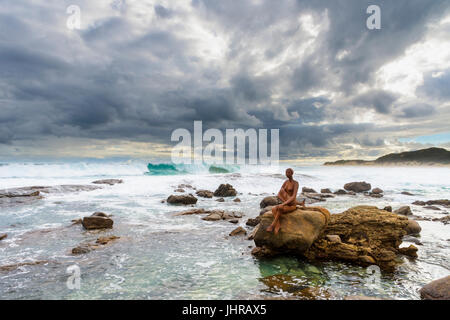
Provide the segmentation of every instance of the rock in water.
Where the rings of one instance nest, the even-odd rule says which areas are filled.
[[[301,254],[305,252],[319,236],[325,228],[330,218],[330,213],[326,209],[318,207],[315,208],[311,207],[304,210],[298,209],[286,215],[282,215],[280,219],[281,223],[281,229],[277,235],[266,231],[267,227],[271,224],[274,218],[271,211],[264,213],[261,217],[260,227],[253,238],[257,247],[264,247],[268,249],[273,253],[288,253]]]
[[[123,180],[121,179],[105,179],[103,180],[99,180],[91,182],[94,184],[105,184],[109,185],[122,184],[123,182]]]
[[[113,220],[109,218],[106,214],[99,212],[97,212],[92,215],[87,217],[82,218],[82,224],[84,228],[90,230],[95,229],[99,229],[112,228],[113,226]]]
[[[372,191],[373,194],[382,194],[383,192],[383,190],[379,188],[374,188]]]
[[[399,253],[415,258],[419,257],[418,256],[417,254],[418,248],[411,244],[409,247],[407,247],[399,248]]]
[[[341,189],[338,190],[333,193],[336,195],[346,195],[347,193],[345,190]]]
[[[213,196],[213,192],[208,190],[198,190],[196,193],[197,196],[207,198],[212,198]]]
[[[274,206],[279,204],[282,202],[277,198],[279,197],[273,196],[266,196],[260,203],[260,208],[265,208],[269,206]]]
[[[412,215],[412,212],[409,206],[404,206],[394,211],[394,213],[402,215]]]
[[[363,265],[376,264],[386,270],[393,270],[397,263],[396,256],[399,251],[399,247],[405,234],[408,221],[406,217],[385,211],[372,206],[358,206],[339,214],[335,214],[331,215],[331,219],[322,236],[316,240],[304,256],[310,259],[318,259],[346,261]],[[337,235],[341,238],[342,242],[333,242],[327,239],[326,235]]]
[[[407,235],[417,234],[421,232],[421,228],[419,224],[416,221],[412,220],[408,220],[408,223],[405,229]]]
[[[7,234],[5,232],[4,234],[0,234],[0,240],[6,239],[7,238]]]
[[[228,235],[232,236],[245,235],[247,234],[247,231],[244,229],[245,228],[239,227],[235,229]]]
[[[302,193],[317,193],[314,189],[307,187],[302,187]]]
[[[260,218],[259,216],[255,218],[249,218],[246,223],[247,226],[251,226],[253,227],[259,224],[260,222]]]
[[[328,188],[323,188],[325,189],[321,189],[321,193],[326,193],[324,194],[328,193],[331,194],[332,193],[330,189]]]
[[[383,210],[390,212],[392,212],[392,207],[390,206],[386,206],[386,208],[385,206]]]
[[[450,300],[450,276],[436,280],[424,286],[420,291],[421,299],[428,300]]]
[[[186,205],[190,204],[194,204],[197,202],[197,198],[195,197],[191,194],[187,195],[172,195],[167,198],[167,203],[172,204],[182,204]]]
[[[232,185],[228,184],[222,184],[215,190],[214,195],[214,196],[219,197],[232,197],[237,195],[237,191],[234,189]]]
[[[362,182],[351,182],[344,185],[344,189],[348,191],[361,192],[368,191],[372,188],[371,187],[370,183]]]

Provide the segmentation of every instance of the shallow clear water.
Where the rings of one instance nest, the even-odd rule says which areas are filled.
[[[87,184],[99,178],[121,178],[125,183],[92,191],[49,195],[35,204],[0,208],[0,233],[8,233],[8,238],[0,242],[0,266],[29,261],[48,260],[46,264],[20,267],[11,271],[0,271],[0,299],[251,299],[269,296],[296,296],[339,299],[349,295],[360,294],[400,299],[419,299],[418,289],[430,281],[450,274],[450,226],[440,222],[418,221],[422,228],[418,259],[401,258],[405,261],[394,273],[382,273],[373,286],[367,283],[372,279],[365,268],[333,262],[311,264],[293,257],[284,257],[268,260],[258,260],[249,255],[254,242],[238,237],[228,237],[229,232],[238,226],[227,222],[205,222],[198,215],[174,217],[173,213],[186,209],[161,203],[180,183],[188,183],[199,189],[215,190],[220,183],[230,183],[239,191],[240,204],[228,199],[222,204],[212,199],[199,198],[196,207],[242,211],[244,215],[239,224],[245,227],[246,219],[259,215],[259,203],[265,195],[277,192],[283,180],[278,174],[283,173],[284,168],[241,167],[238,174],[211,174],[200,169],[192,174],[161,176],[145,175],[146,163],[69,163],[36,165],[30,164],[13,164],[0,166],[0,189],[36,185]],[[391,205],[394,209],[417,200],[444,199],[449,198],[450,169],[442,168],[294,167],[300,186],[337,189],[351,181],[366,181],[384,190],[386,197],[375,199],[363,196],[341,196],[319,203],[335,214],[356,205],[371,204],[380,207]],[[95,210],[113,214],[114,228],[108,231],[87,232],[79,225],[71,226],[71,220],[92,214]],[[92,241],[103,235],[116,235],[122,238],[106,247],[76,257],[69,252],[81,242]],[[69,275],[66,271],[67,267],[76,264],[81,270],[81,290],[71,290],[65,285]],[[446,210],[434,211],[411,205],[414,214],[426,217],[443,217]],[[400,195],[403,190],[417,195],[411,196]]]

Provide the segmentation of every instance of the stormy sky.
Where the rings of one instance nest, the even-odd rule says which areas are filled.
[[[372,158],[390,152],[412,150],[432,145],[450,147],[450,2],[446,0],[398,0],[394,1],[338,0],[290,0],[286,1],[260,0],[184,0],[180,1],[108,0],[54,0],[2,0],[0,8],[0,160],[61,157],[118,157],[141,158],[164,157],[170,152],[170,133],[177,128],[192,129],[194,120],[202,120],[204,128],[280,128],[280,156],[284,159],[307,159]],[[381,30],[370,30],[366,27],[367,7],[376,3],[381,9]],[[67,21],[71,15],[65,11],[72,4],[81,9],[80,29],[68,28]]]

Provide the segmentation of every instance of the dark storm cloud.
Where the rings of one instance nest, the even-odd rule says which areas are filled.
[[[390,113],[392,105],[397,99],[397,96],[393,93],[381,90],[373,90],[359,95],[354,98],[353,103],[355,106],[362,107],[372,108],[381,114],[385,114]]]
[[[435,21],[448,11],[449,1],[439,0],[377,1],[382,10],[382,30],[369,31],[365,26],[367,15],[365,10],[372,1],[261,1],[257,3],[248,1],[192,1],[192,12],[186,13],[182,9],[160,4],[146,5],[148,15],[132,16],[134,4],[114,0],[104,7],[100,17],[83,25],[83,31],[69,31],[65,26],[67,16],[64,5],[9,0],[0,8],[0,124],[0,144],[29,139],[36,141],[43,137],[79,137],[103,139],[119,139],[168,143],[171,131],[177,128],[191,128],[193,120],[203,120],[205,127],[229,128],[236,127],[280,128],[282,146],[289,147],[289,153],[295,154],[306,146],[313,146],[318,155],[327,153],[320,149],[336,145],[335,139],[354,141],[354,136],[376,129],[370,124],[336,123],[332,115],[333,108],[341,102],[338,97],[345,98],[349,109],[371,108],[383,115],[390,115],[398,97],[393,93],[376,89],[361,94],[357,89],[361,85],[372,86],[374,74],[381,66],[400,56],[411,45],[421,40],[426,31],[426,24]],[[427,75],[420,93],[445,100],[449,98],[449,71],[437,79]],[[193,37],[189,18],[192,14],[211,34],[212,42],[224,35],[218,45],[205,45],[203,34]],[[416,104],[405,106],[397,116],[405,119],[429,115],[431,109]],[[311,15],[318,30],[316,35],[298,18],[305,13]],[[359,142],[366,146],[378,146],[380,141],[360,138]],[[76,1],[83,10],[90,10],[92,2]],[[301,53],[293,49],[310,42]],[[82,17],[96,14],[82,11]]]
[[[401,112],[400,117],[407,118],[415,118],[429,116],[435,113],[435,107],[425,103],[421,103],[423,104],[416,104],[405,107],[401,110]]]

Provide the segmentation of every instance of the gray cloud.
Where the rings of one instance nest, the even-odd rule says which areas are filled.
[[[192,12],[171,8],[170,4],[149,6],[147,21],[133,15],[133,4],[113,1],[98,18],[85,25],[82,31],[68,31],[65,27],[66,14],[64,5],[9,0],[0,11],[0,93],[1,115],[0,143],[6,144],[52,137],[115,139],[169,143],[171,131],[179,127],[190,128],[194,120],[203,120],[205,127],[229,128],[236,127],[280,128],[283,155],[296,154],[300,151],[320,156],[347,150],[344,142],[357,143],[365,147],[382,147],[384,143],[376,129],[394,133],[395,129],[363,123],[354,123],[351,117],[339,124],[334,117],[339,107],[344,105],[349,115],[363,108],[369,108],[393,120],[400,118],[404,121],[441,112],[438,108],[416,103],[403,108],[395,116],[393,109],[399,97],[392,92],[375,89],[361,93],[358,88],[362,85],[372,87],[375,73],[382,66],[403,54],[406,48],[422,39],[427,30],[426,25],[448,13],[449,2],[442,0],[379,1],[382,11],[382,30],[370,31],[365,27],[366,9],[372,1],[306,1],[286,2],[262,1],[258,3],[239,1],[192,1]],[[427,75],[418,93],[447,101],[450,95],[449,71],[437,78]],[[211,31],[211,46],[190,34],[188,14],[193,16]],[[298,19],[303,14],[311,15],[315,31]],[[83,11],[91,8],[88,1],[77,1]]]

